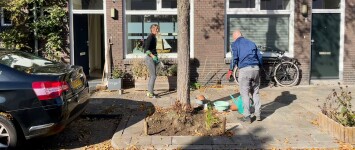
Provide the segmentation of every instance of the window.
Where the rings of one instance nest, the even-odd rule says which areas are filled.
[[[163,0],[162,3],[162,8],[166,8],[175,9],[177,8],[177,0]]]
[[[293,31],[293,2],[289,0],[254,0],[255,7],[236,7],[239,6],[247,6],[242,4],[242,0],[228,0],[227,3],[228,9],[227,7],[226,28],[227,32],[226,45],[226,57],[231,57],[231,52],[230,46],[233,41],[232,34],[236,29],[240,29],[244,37],[251,40],[257,44],[255,45],[265,46],[269,47],[273,49],[282,50],[286,51],[286,55],[293,56],[293,43],[293,39],[292,35]],[[268,52],[264,52],[264,56],[274,55]],[[251,0],[243,1],[244,2],[251,2]],[[246,8],[254,8],[252,9],[244,9]]]
[[[290,4],[290,0],[261,0],[260,9],[263,10],[289,10],[290,8],[289,9]]]
[[[1,12],[0,10],[1,16],[1,26],[11,26],[12,24],[10,17],[11,13],[10,15],[10,12],[5,10],[6,9],[0,8]]]
[[[340,9],[340,6],[341,0],[313,0],[313,1],[312,5],[313,9]]]
[[[234,30],[239,29],[243,32],[243,36],[253,41],[258,45],[263,45],[275,49],[288,51],[289,41],[289,15],[229,15],[228,17],[229,31],[229,35],[233,35],[232,34]],[[232,36],[229,36],[229,42],[233,42]]]
[[[255,8],[255,0],[229,0],[229,8]]]
[[[147,38],[150,33],[150,26],[153,24],[158,24],[160,28],[159,32],[157,36],[157,51],[160,56],[174,57],[177,56],[177,35],[178,31],[177,18],[177,12],[176,8],[177,2],[176,0],[127,0],[125,6],[126,6],[125,17],[126,26],[125,24],[126,35],[125,40],[126,58],[130,58],[141,57],[145,56],[143,48],[145,39]],[[144,2],[144,4],[141,3]]]
[[[18,51],[14,52],[4,52],[0,53],[0,64],[2,64],[23,72],[29,73],[33,73],[34,71],[37,73],[53,73],[58,72],[54,68],[58,67],[55,62],[27,53]]]
[[[73,9],[76,10],[103,10],[103,0],[73,0]]]
[[[126,10],[156,10],[157,8],[157,4],[156,0],[127,0],[126,5]]]

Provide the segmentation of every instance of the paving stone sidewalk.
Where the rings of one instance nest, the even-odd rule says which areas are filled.
[[[335,149],[339,148],[338,141],[330,135],[320,130],[314,122],[320,110],[318,107],[330,92],[333,89],[339,89],[337,85],[333,86],[332,85],[322,86],[311,85],[309,86],[281,87],[266,87],[261,89],[260,93],[262,101],[262,121],[258,122],[256,121],[251,124],[242,123],[237,118],[242,116],[236,112],[223,113],[227,118],[227,129],[234,133],[232,137],[220,136],[211,137],[191,136],[145,136],[143,132],[143,124],[147,111],[137,111],[142,108],[142,104],[147,105],[163,107],[169,107],[176,97],[176,92],[159,93],[162,95],[160,99],[152,99],[146,98],[144,92],[138,92],[133,89],[126,90],[122,96],[114,92],[109,96],[104,98],[115,98],[129,100],[136,102],[127,104],[126,108],[128,112],[123,118],[118,128],[111,141],[113,147],[117,149],[137,148],[140,149],[232,149],[243,149],[247,148],[256,149],[270,149],[275,148],[280,149],[293,148],[291,149],[312,148],[318,148]],[[208,100],[221,100],[230,101],[229,94],[233,94],[235,97],[239,95],[238,89],[234,86],[225,86],[219,89],[213,88],[209,88],[204,91],[197,90],[191,92],[191,99],[200,94],[205,95]],[[100,98],[100,93],[96,93],[93,97]],[[348,87],[351,91],[355,91],[355,87]]]

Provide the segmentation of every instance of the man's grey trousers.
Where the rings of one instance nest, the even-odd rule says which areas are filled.
[[[250,97],[253,100],[255,109],[254,115],[256,116],[260,116],[260,111],[261,105],[259,93],[260,80],[259,71],[259,67],[257,66],[248,66],[243,68],[239,69],[239,75],[238,80],[240,88],[240,92],[243,102],[243,107],[244,109],[243,116],[246,117],[250,116]],[[249,96],[249,92],[250,93],[252,97]]]

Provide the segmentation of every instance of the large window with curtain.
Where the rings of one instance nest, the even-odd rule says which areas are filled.
[[[226,58],[231,57],[231,50],[230,46],[233,41],[232,34],[235,30],[240,29],[244,37],[253,41],[259,46],[265,46],[269,47],[273,49],[286,51],[286,55],[293,56],[293,10],[294,5],[292,0],[246,0],[248,1],[240,0],[227,0],[226,8],[227,12],[226,23],[226,48]],[[272,54],[264,51],[264,55],[270,55]]]
[[[178,31],[177,18],[177,0],[126,0],[125,3],[125,40],[126,58],[137,58],[145,56],[143,48],[145,39],[147,38],[150,33],[150,26],[153,24],[158,24],[160,28],[157,37],[157,51],[160,56],[169,57],[177,57],[177,35]]]

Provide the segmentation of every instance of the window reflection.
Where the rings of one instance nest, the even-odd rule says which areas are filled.
[[[228,40],[229,45],[234,42],[232,37],[233,33],[236,29],[240,29],[242,32],[244,37],[253,41],[258,45],[265,46],[269,47],[273,49],[278,50],[288,51],[289,45],[289,15],[228,15],[228,31],[229,35]],[[229,48],[227,51],[230,52]]]
[[[341,1],[339,0],[313,0],[313,1],[312,5],[313,9],[339,9],[340,7],[340,5]]]
[[[177,8],[177,0],[162,0],[162,8],[173,8],[171,9],[176,8]]]
[[[103,0],[73,0],[73,9],[76,10],[103,10]]]
[[[127,21],[127,36],[126,40],[127,50],[127,54],[144,55],[143,51],[143,47],[144,41],[150,33],[150,26],[153,24],[158,24],[160,28],[159,32],[157,36],[157,49],[158,53],[177,53],[177,15],[127,15],[126,19]]]
[[[51,61],[34,55],[22,52],[12,52],[10,53],[0,53],[0,64],[2,64],[18,70],[21,71],[28,73],[30,73],[34,72],[34,69],[37,69],[38,74],[39,72],[40,67],[44,67],[53,65],[58,63],[56,63]]]
[[[229,0],[229,8],[255,8],[255,0]]]
[[[261,2],[260,9],[263,10],[286,10],[290,9],[290,0],[261,0]]]
[[[156,0],[127,0],[126,3],[126,10],[156,10],[157,8]]]

